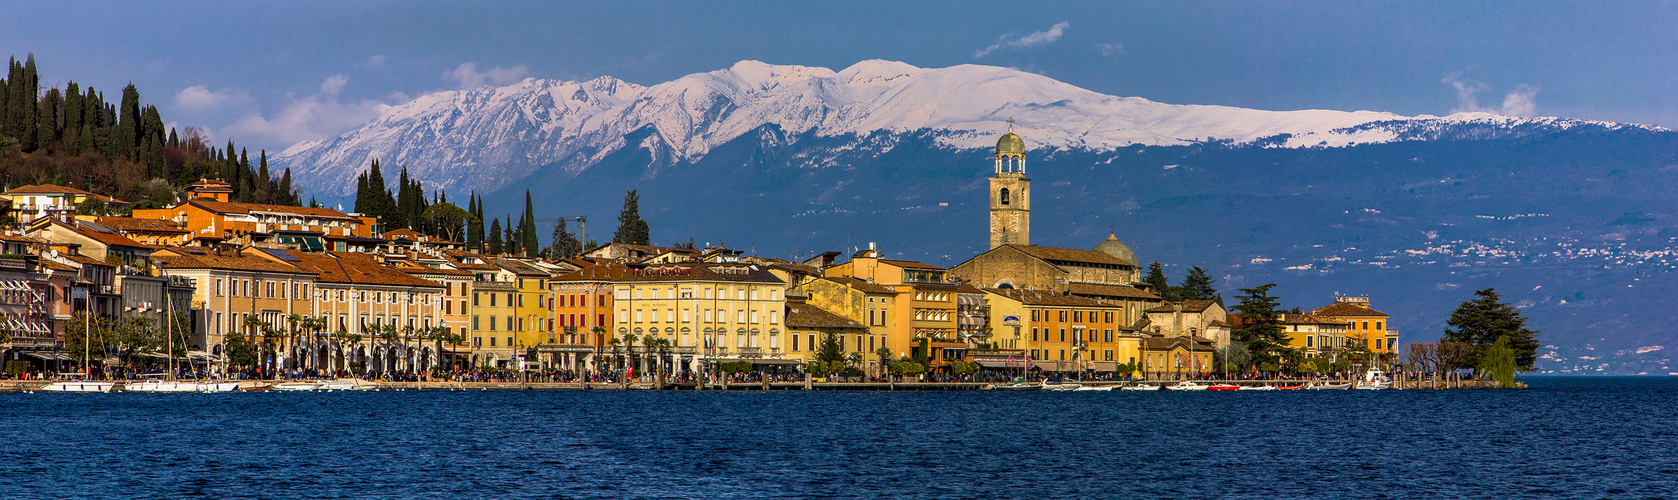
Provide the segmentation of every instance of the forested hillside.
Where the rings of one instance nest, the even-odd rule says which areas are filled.
[[[122,88],[115,104],[91,85],[84,87],[71,79],[63,88],[42,88],[36,59],[30,54],[23,62],[11,58],[5,80],[0,81],[0,178],[6,189],[31,184],[55,184],[103,194],[134,203],[136,209],[168,207],[184,199],[183,186],[202,177],[223,179],[234,185],[234,201],[299,205],[301,194],[293,185],[289,169],[276,174],[268,170],[266,151],[250,152],[229,139],[224,147],[213,147],[206,133],[197,127],[169,128],[156,106],[142,103],[140,90],[131,84]]]

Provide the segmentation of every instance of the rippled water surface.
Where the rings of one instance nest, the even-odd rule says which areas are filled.
[[[1678,378],[1532,378],[1524,391],[1315,391],[1202,393],[816,392],[647,392],[643,391],[156,394],[1,394],[0,496],[7,498],[303,498],[756,498],[761,497],[894,498],[1299,498],[1502,498],[1517,497],[1664,498],[1678,495]]]

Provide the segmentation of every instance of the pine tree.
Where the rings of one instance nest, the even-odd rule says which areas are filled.
[[[638,202],[639,198],[636,190],[630,190],[625,195],[622,210],[618,219],[620,224],[613,237],[613,242],[641,245],[650,245],[650,231],[647,223],[639,215]]]
[[[1244,319],[1245,325],[1231,333],[1235,340],[1243,342],[1256,363],[1275,362],[1279,357],[1286,343],[1285,335],[1279,324],[1279,303],[1276,297],[1269,296],[1268,292],[1276,284],[1268,284],[1242,290],[1241,303],[1233,307],[1234,311]]]
[[[1167,278],[1164,273],[1162,264],[1156,261],[1149,265],[1147,273],[1141,281],[1148,284],[1153,291],[1163,296],[1168,286]]]
[[[555,226],[552,237],[552,243],[549,248],[549,258],[555,260],[577,256],[581,251],[581,243],[574,234],[569,232],[566,220],[562,218]]]
[[[1184,300],[1213,300],[1218,296],[1218,292],[1213,286],[1214,280],[1201,267],[1192,267],[1181,283]]]
[[[492,219],[488,232],[488,238],[485,244],[485,252],[492,255],[498,255],[503,253],[503,248],[500,219]]]
[[[1507,347],[1515,352],[1515,365],[1523,370],[1531,370],[1537,358],[1536,351],[1542,344],[1536,340],[1537,332],[1525,327],[1527,318],[1522,317],[1518,309],[1502,302],[1499,294],[1492,288],[1475,291],[1477,299],[1461,303],[1448,320],[1442,341],[1463,342],[1475,347],[1475,352],[1464,364],[1469,367],[1482,365],[1482,356],[1499,338],[1507,337]]]

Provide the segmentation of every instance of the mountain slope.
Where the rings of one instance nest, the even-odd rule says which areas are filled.
[[[432,93],[396,107],[374,121],[334,139],[301,143],[285,150],[272,161],[295,172],[303,186],[326,194],[348,195],[353,178],[375,157],[388,165],[401,165],[430,186],[453,191],[495,189],[514,182],[549,164],[575,175],[625,146],[649,150],[652,170],[703,158],[713,148],[770,124],[793,139],[813,131],[817,137],[932,132],[942,148],[967,149],[987,148],[1009,125],[1032,140],[1030,147],[1108,151],[1132,145],[1178,145],[1213,140],[1281,147],[1339,146],[1447,136],[1488,137],[1530,129],[1558,130],[1580,126],[1618,127],[1622,125],[1547,118],[1520,119],[1473,113],[1448,117],[1405,117],[1387,113],[1316,110],[1276,112],[1218,106],[1174,105],[1095,93],[1039,75],[1005,68],[971,65],[927,70],[899,62],[864,61],[842,71],[744,61],[724,70],[695,74],[647,88],[605,76],[587,82],[529,79],[507,86]],[[643,128],[653,132],[632,143],[624,138]]]

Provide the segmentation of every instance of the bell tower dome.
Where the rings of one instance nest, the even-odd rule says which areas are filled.
[[[1006,244],[1029,245],[1030,179],[1025,177],[1023,169],[1026,148],[1023,139],[1013,133],[1011,124],[1009,131],[1000,138],[996,146],[994,175],[990,180],[990,248],[995,248]]]

